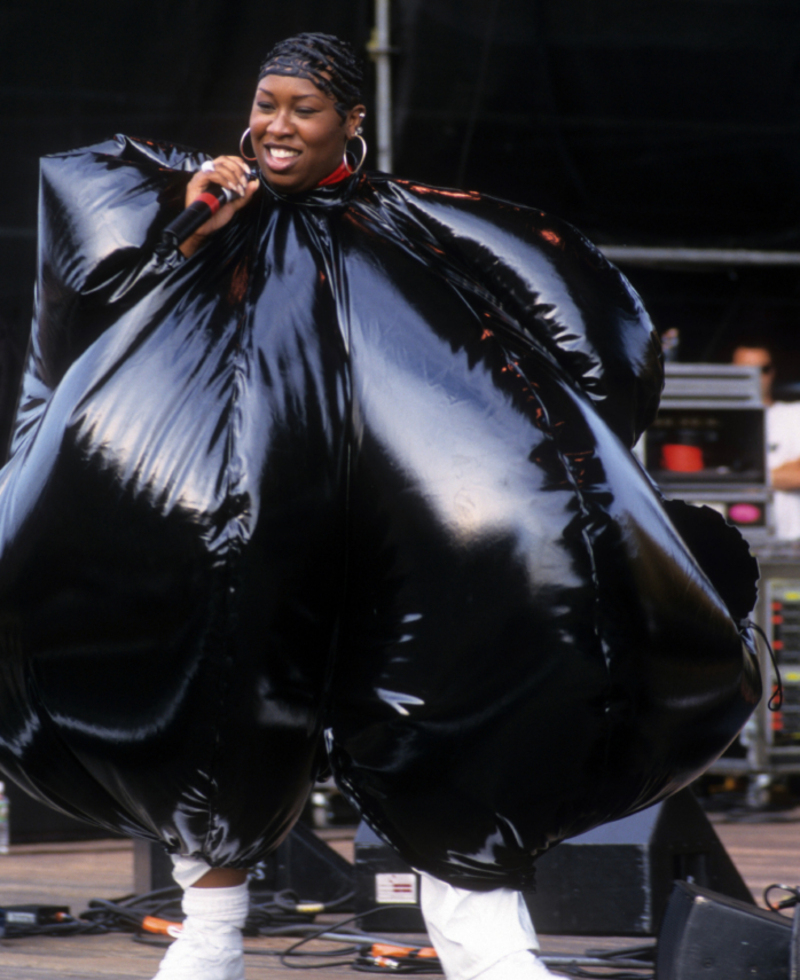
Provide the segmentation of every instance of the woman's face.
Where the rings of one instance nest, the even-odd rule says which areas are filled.
[[[292,76],[267,75],[259,81],[250,117],[251,140],[259,167],[272,187],[286,193],[295,193],[311,189],[338,167],[342,160],[346,141],[354,136],[364,110],[360,105],[350,110],[346,119],[342,120],[335,108],[335,100],[306,79]]]

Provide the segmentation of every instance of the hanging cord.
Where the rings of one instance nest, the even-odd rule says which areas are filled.
[[[766,907],[775,912],[780,912],[781,910],[794,907],[800,904],[800,886],[791,886],[783,884],[775,883],[764,888],[763,897]],[[789,897],[775,901],[771,900],[771,893],[776,890],[785,892]]]
[[[757,624],[750,620],[745,620],[740,624],[744,628],[750,628],[757,632],[762,638],[767,647],[773,668],[776,680],[776,686],[768,702],[768,709],[773,712],[777,712],[781,710],[783,704],[784,694],[784,689],[776,657],[771,644],[764,630]]]

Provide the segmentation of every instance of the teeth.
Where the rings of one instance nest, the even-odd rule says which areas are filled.
[[[269,151],[271,155],[279,159],[286,159],[298,155],[299,151],[287,148],[270,147]]]

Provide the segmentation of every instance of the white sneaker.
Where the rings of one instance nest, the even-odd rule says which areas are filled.
[[[184,892],[182,904],[186,916],[181,933],[168,950],[153,980],[245,980],[242,929],[246,918],[249,899],[246,884],[227,888],[187,888]]]
[[[514,952],[504,957],[486,970],[474,976],[474,980],[546,980],[546,978],[555,978],[555,980],[563,980],[560,975],[552,974],[536,953],[532,950]]]
[[[241,930],[235,927],[208,922],[190,917],[185,920],[182,932],[167,951],[153,980],[245,980],[243,943]]]

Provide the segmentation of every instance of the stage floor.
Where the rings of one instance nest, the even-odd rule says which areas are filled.
[[[77,914],[94,898],[112,899],[133,891],[133,858],[131,845],[121,840],[89,843],[15,846],[9,855],[0,857],[0,905],[29,903],[67,905]],[[151,980],[163,951],[134,942],[129,934],[56,938],[40,937],[0,940],[0,980]],[[759,904],[763,904],[762,890],[773,881],[800,885],[800,809],[731,820],[712,816],[716,830]],[[254,954],[247,957],[247,980],[286,980],[290,975],[329,980],[358,975],[348,966],[300,970],[282,965],[274,953],[289,946],[291,940],[246,940]],[[631,939],[542,936],[543,951],[579,955],[587,949],[632,946],[640,941]],[[325,831],[330,843],[346,856],[352,858],[351,832]]]

